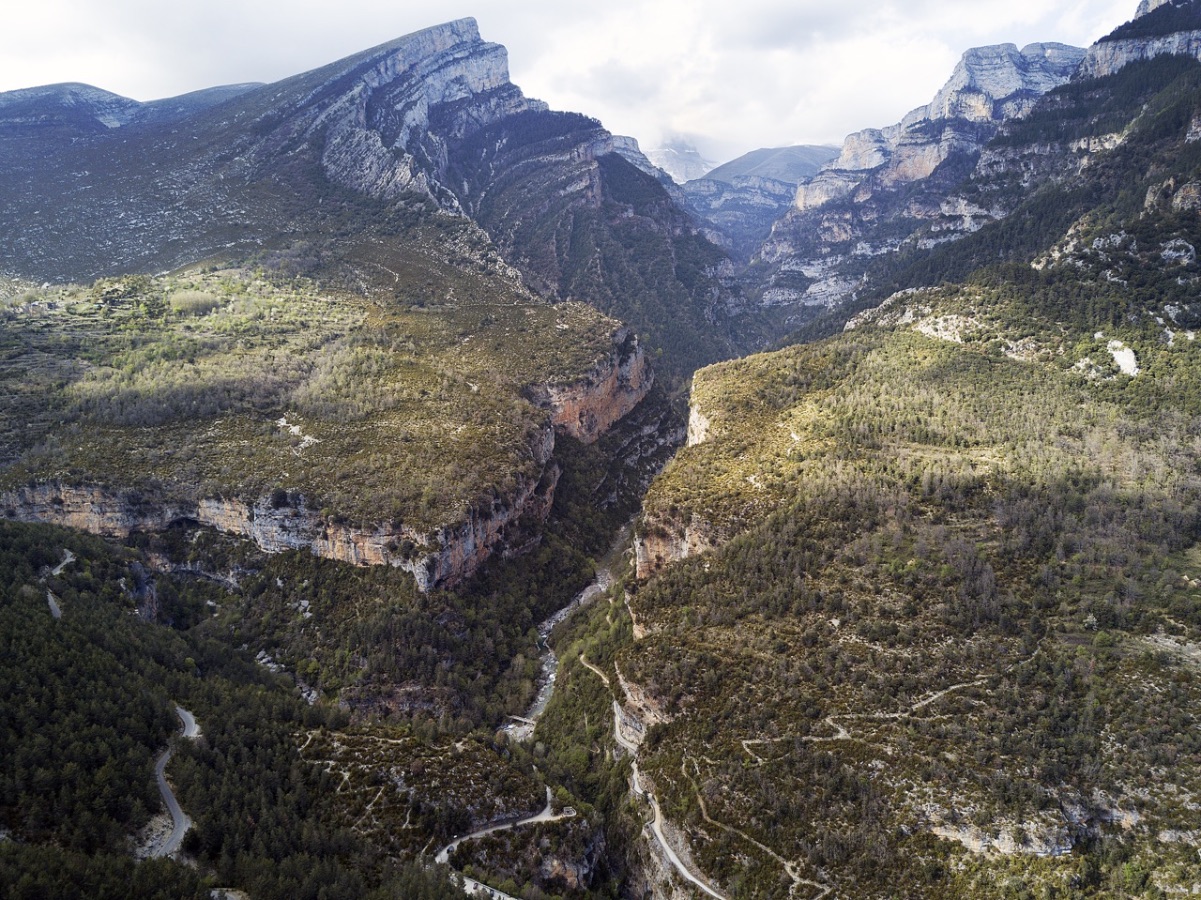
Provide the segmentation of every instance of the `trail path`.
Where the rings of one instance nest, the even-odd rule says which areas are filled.
[[[610,680],[604,672],[593,664],[589,662],[584,654],[581,653],[580,660],[583,665],[598,676],[606,686],[611,688]]]
[[[639,745],[624,735],[625,720],[635,718],[625,711],[615,695],[612,702],[613,718],[613,736],[616,743],[632,756],[632,784],[635,795],[645,800],[650,805],[653,817],[648,827],[670,863],[682,877],[708,895],[719,900],[728,900],[725,896],[689,869],[669,842],[663,830],[664,817],[655,795],[643,786],[638,764]],[[612,683],[605,673],[581,655],[580,660],[584,666],[599,677],[613,695]]]
[[[69,549],[64,549],[63,554],[63,560],[51,572],[52,576],[57,576],[61,574],[65,567],[77,559]]]
[[[67,566],[76,560],[75,555],[68,549],[64,549],[62,561],[50,571],[50,575],[55,576],[60,575],[65,568]],[[62,618],[62,611],[59,600],[51,591],[47,590],[47,601],[50,612],[54,619],[58,620]],[[45,582],[45,575],[40,580]]]

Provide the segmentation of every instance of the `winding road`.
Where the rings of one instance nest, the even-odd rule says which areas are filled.
[[[662,826],[664,818],[655,794],[643,787],[637,761],[639,745],[626,737],[623,731],[624,721],[628,715],[614,696],[612,704],[613,716],[613,736],[617,744],[630,754],[632,763],[632,785],[635,795],[643,799],[650,805],[653,817],[648,826],[671,864],[681,876],[706,894],[719,900],[728,900],[725,896],[692,872],[669,843]],[[587,660],[585,656],[581,655],[580,662],[600,678],[612,693],[612,685],[605,673]]]
[[[182,810],[165,776],[165,769],[172,756],[172,751],[169,746],[157,760],[155,769],[158,788],[172,818],[173,826],[170,834],[163,843],[151,852],[151,857],[170,857],[178,853],[184,837],[191,824],[191,820]],[[193,740],[200,735],[200,731],[193,714],[177,705],[175,711],[182,724],[182,737]]]
[[[436,863],[447,864],[450,856],[459,845],[494,833],[534,824],[560,821],[573,818],[577,815],[576,811],[570,808],[559,814],[554,814],[552,805],[553,795],[549,785],[546,789],[546,806],[542,811],[532,816],[508,823],[496,824],[458,838],[438,851],[435,857]]]

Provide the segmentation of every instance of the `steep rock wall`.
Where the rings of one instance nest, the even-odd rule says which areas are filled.
[[[636,335],[629,328],[620,328],[613,333],[613,350],[583,377],[566,383],[550,383],[534,386],[529,392],[534,402],[550,411],[552,424],[561,431],[586,444],[592,444],[615,423],[626,416],[646,396],[653,384],[654,374]]]
[[[697,403],[693,401],[690,405],[687,432],[687,446],[691,447],[701,444],[707,439],[711,425],[710,420],[703,413]]]
[[[1099,42],[1091,47],[1078,72],[1077,78],[1100,78],[1115,74],[1131,63],[1167,55],[1183,55],[1201,59],[1201,31],[1187,31],[1158,37]]]
[[[709,551],[716,545],[708,524],[694,516],[687,524],[672,522],[649,522],[635,538],[636,578],[643,579],[649,577],[671,563]]]
[[[510,83],[507,52],[503,46],[482,42],[475,19],[462,19],[422,31],[385,46],[356,77],[356,83],[310,121],[306,130],[309,138],[325,134],[322,167],[332,180],[377,198],[390,199],[411,188],[431,191],[446,163],[446,139],[460,138],[469,131],[522,111],[547,108],[541,102],[528,100]],[[342,73],[331,73],[331,86],[346,76]]]
[[[1026,115],[1047,91],[1069,81],[1086,51],[1060,44],[1032,44],[1022,49],[1006,44],[969,50],[933,101],[908,113],[899,123],[882,129],[868,129],[848,136],[838,158],[798,188],[793,208],[777,222],[756,255],[771,271],[758,292],[762,306],[830,307],[854,295],[872,258],[896,252],[908,238],[924,228],[930,233],[915,240],[916,246],[927,248],[977,230],[994,217],[997,210],[945,201],[966,167],[973,164],[1004,123]]]
[[[552,464],[539,479],[522,479],[513,498],[495,498],[489,507],[470,509],[463,521],[424,532],[399,523],[358,527],[326,518],[303,505],[275,507],[267,497],[248,502],[240,499],[212,497],[159,505],[131,491],[50,483],[17,489],[0,496],[0,507],[7,519],[67,526],[122,540],[135,531],[159,531],[178,521],[191,521],[252,540],[267,553],[306,549],[319,556],[357,565],[391,565],[412,573],[421,591],[453,585],[472,575],[524,516],[542,522],[550,510],[559,470]]]
[[[967,50],[946,84],[928,105],[913,110],[898,124],[881,129],[869,129],[847,136],[840,157],[797,191],[796,206],[800,211],[815,209],[835,199],[845,198],[871,179],[873,189],[889,189],[927,177],[956,151],[977,152],[1001,123],[1027,114],[1039,97],[1056,86],[1066,83],[1085,56],[1084,50],[1059,44],[1032,44],[1020,50],[1013,44],[1005,44]]]

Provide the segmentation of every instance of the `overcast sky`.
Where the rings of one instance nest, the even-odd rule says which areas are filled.
[[[474,15],[485,39],[507,45],[514,83],[557,109],[580,111],[599,118],[611,131],[637,137],[646,150],[677,136],[689,137],[712,159],[720,162],[753,148],[801,143],[838,143],[850,131],[890,124],[933,97],[965,49],[986,44],[1052,41],[1086,46],[1134,15],[1138,0],[656,0],[612,0],[569,3],[555,0],[322,0],[41,0],[11,4],[4,14],[5,42],[0,58],[0,91],[58,82],[81,81],[143,101],[226,83],[278,80],[442,21]]]

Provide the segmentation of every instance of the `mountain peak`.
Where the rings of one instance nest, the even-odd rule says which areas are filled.
[[[889,166],[893,171],[885,177],[891,185],[927,177],[964,138],[950,139],[923,137],[930,122],[959,122],[992,127],[1026,113],[1038,97],[1068,81],[1085,56],[1085,50],[1057,43],[1032,44],[1020,50],[1011,43],[972,48],[964,53],[949,79],[928,105],[912,110],[901,122],[883,129],[868,129],[848,136],[838,159],[826,166],[829,171],[863,173]],[[836,197],[846,196],[862,182],[862,177],[835,176],[833,181],[818,176],[810,186],[801,186],[796,204],[802,209],[819,206]]]
[[[704,177],[708,172],[715,168],[717,164],[705,158],[693,144],[682,141],[672,141],[659,148],[645,151],[646,157],[656,166],[664,171],[679,185],[695,179]]]
[[[993,121],[999,117],[993,105],[1019,95],[1040,95],[1066,81],[1077,68],[1085,55],[1084,49],[1054,43],[1030,44],[1020,50],[1013,44],[1001,44],[970,49],[964,54],[949,80],[927,107],[916,110],[904,119],[906,123],[923,119],[964,118],[973,121]]]
[[[1172,1],[1170,0],[1142,0],[1136,13],[1136,18],[1139,18]]]

